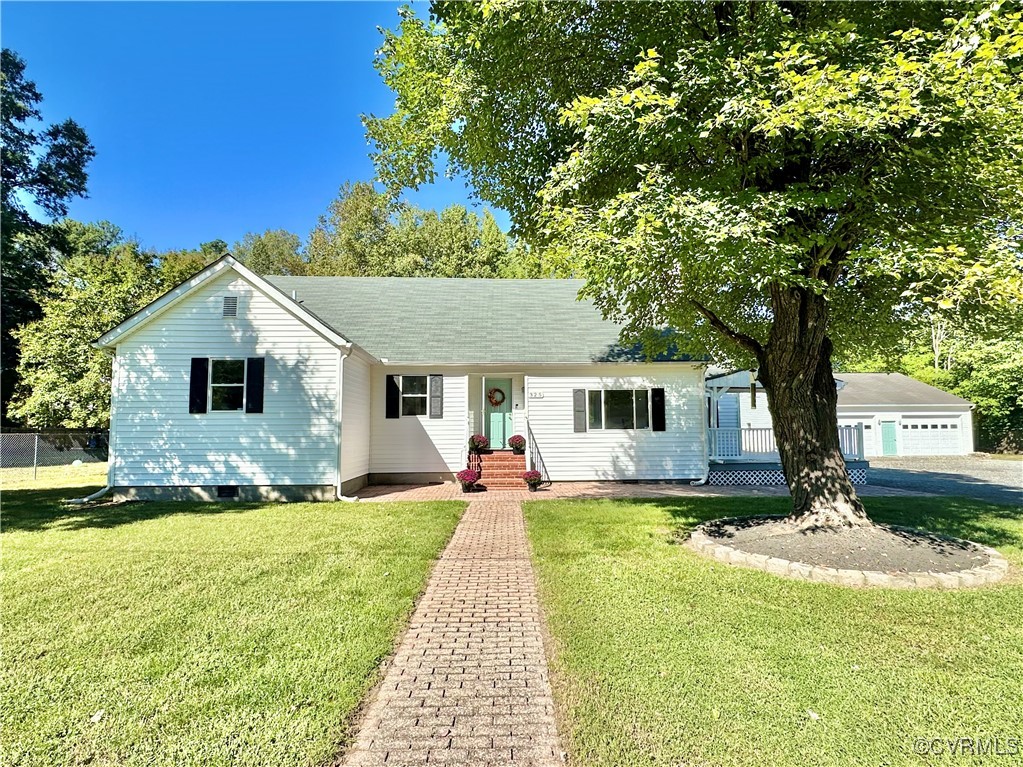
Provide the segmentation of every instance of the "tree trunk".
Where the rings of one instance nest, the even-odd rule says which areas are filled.
[[[758,354],[760,380],[766,391],[782,466],[793,502],[792,520],[802,528],[864,525],[871,524],[849,478],[839,441],[837,417],[837,391],[831,365],[832,344],[826,333],[828,305],[823,297],[800,288],[772,289],[773,321],[769,341]]]

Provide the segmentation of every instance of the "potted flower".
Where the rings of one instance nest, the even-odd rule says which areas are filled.
[[[485,435],[479,434],[474,434],[469,439],[469,450],[474,453],[478,453],[489,448],[489,440]]]
[[[526,484],[530,492],[536,492],[542,481],[542,476],[540,472],[535,470],[531,470],[523,473],[522,478]]]
[[[467,468],[458,472],[456,476],[461,485],[462,492],[465,493],[473,492],[475,484],[480,478],[480,473],[474,470]]]
[[[511,448],[514,454],[523,454],[525,450],[526,442],[525,438],[521,435],[512,435],[507,441],[508,446]]]

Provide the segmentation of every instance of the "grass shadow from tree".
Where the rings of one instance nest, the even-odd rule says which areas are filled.
[[[220,502],[125,502],[115,503],[103,500],[80,506],[71,506],[64,503],[67,499],[85,496],[101,488],[94,486],[38,490],[9,490],[2,493],[2,515],[0,519],[0,530],[7,532],[71,531],[89,529],[107,529],[177,514],[212,514],[239,513],[259,507],[260,503]]]
[[[1023,535],[1013,528],[1012,523],[1023,520],[1023,508],[960,497],[872,497],[864,498],[868,514],[873,521],[912,529],[927,533],[970,541],[994,548],[1009,547],[1023,554]],[[666,498],[644,499],[644,503],[664,509],[673,521],[672,540],[679,542],[685,540],[697,525],[721,518],[740,517],[786,516],[790,510],[790,500],[786,497],[723,497]],[[607,503],[621,503],[624,509],[639,498],[619,501],[609,499]]]

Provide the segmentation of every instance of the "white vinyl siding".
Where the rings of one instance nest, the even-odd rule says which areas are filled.
[[[443,373],[443,369],[423,369],[393,368],[377,365],[372,368],[370,379],[371,391],[371,429],[370,472],[375,474],[398,473],[431,473],[446,474],[464,469],[467,421],[468,376],[460,371],[443,374],[443,418],[430,418],[429,414],[386,418],[386,375],[425,375]]]
[[[870,413],[853,413],[849,414],[840,414],[838,418],[839,427],[854,427],[858,424],[862,423],[864,427],[864,458],[881,455],[882,451],[880,420],[892,420],[887,416],[876,418]]]
[[[370,365],[357,355],[350,355],[343,361],[342,416],[341,439],[341,479],[345,481],[364,476],[370,472],[370,424],[371,414]]]
[[[600,366],[600,372],[583,368],[548,373],[526,374],[526,393],[529,423],[551,478],[555,481],[651,479],[687,479],[701,477],[705,469],[704,444],[705,405],[702,370],[696,366],[654,364],[649,366],[621,365]],[[665,388],[665,431],[608,429],[575,432],[573,418],[573,390],[648,389]]]
[[[265,485],[334,485],[337,471],[337,349],[232,271],[209,281],[143,328],[118,343],[117,375],[113,385],[114,411],[112,427],[113,476],[116,486]],[[264,413],[254,414],[234,411],[188,414],[190,364],[193,357],[244,359],[248,357],[265,357]],[[238,297],[238,317],[223,318],[224,297]]]
[[[717,401],[717,423],[711,425],[721,428],[740,428],[739,417],[739,394],[735,393],[727,393],[720,396]]]
[[[756,409],[752,405],[752,400],[749,391],[736,392],[739,406],[739,428],[761,428],[772,429],[773,425],[767,401],[767,395],[761,388],[756,391]]]

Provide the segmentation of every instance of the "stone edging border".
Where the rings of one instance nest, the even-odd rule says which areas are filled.
[[[994,549],[978,544],[972,544],[989,556],[989,563],[971,569],[946,573],[930,572],[889,573],[817,566],[766,555],[750,553],[724,544],[708,535],[703,529],[704,525],[699,525],[692,532],[686,544],[698,553],[730,565],[754,569],[797,580],[825,583],[850,587],[909,589],[915,588],[946,589],[971,588],[1000,581],[1008,573],[1008,561]],[[890,525],[891,529],[917,532],[909,528]],[[717,524],[731,522],[735,519],[721,519],[712,521]],[[942,536],[937,536],[951,540],[961,540]]]

